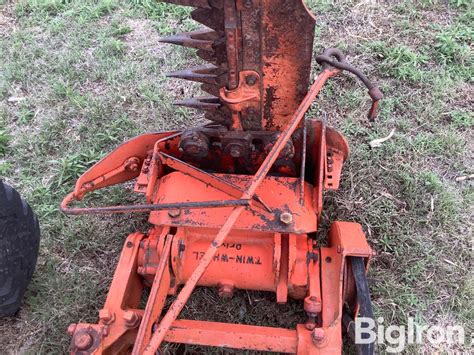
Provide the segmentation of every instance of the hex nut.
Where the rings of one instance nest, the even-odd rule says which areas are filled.
[[[90,348],[92,346],[93,342],[93,338],[89,333],[85,332],[80,332],[74,336],[74,338],[73,342],[75,347],[79,350],[86,350]]]
[[[124,312],[122,317],[125,321],[127,327],[132,328],[134,328],[138,326],[140,322],[140,318],[136,312],[128,310]]]
[[[285,224],[288,225],[292,223],[293,219],[292,214],[288,212],[283,212],[285,213],[281,213],[280,217],[280,221]]]
[[[115,317],[114,316],[108,309],[101,309],[99,312],[99,319],[105,324],[109,324],[113,322]]]
[[[180,216],[181,212],[181,210],[177,209],[172,209],[174,210],[170,210],[169,209],[168,214],[171,218],[175,218]]]
[[[312,337],[312,339],[315,344],[319,344],[324,341],[325,337],[325,334],[324,329],[320,328],[314,328],[311,335]]]

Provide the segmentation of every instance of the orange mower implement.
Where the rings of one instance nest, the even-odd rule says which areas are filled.
[[[81,176],[74,189],[61,203],[61,211],[70,215],[126,213],[149,213],[150,228],[147,233],[137,232],[127,236],[107,297],[96,324],[71,324],[67,330],[72,337],[70,351],[74,354],[156,354],[163,342],[285,353],[310,354],[341,354],[344,334],[354,338],[354,320],[358,317],[373,317],[365,273],[372,254],[360,224],[337,221],[331,224],[326,244],[320,244],[315,238],[323,206],[323,191],[338,189],[343,165],[350,151],[344,136],[320,120],[305,119],[305,114],[329,79],[346,70],[358,77],[367,88],[372,101],[368,119],[373,119],[382,93],[362,73],[347,62],[341,51],[333,48],[314,58],[322,69],[311,84],[310,79],[315,19],[301,0],[167,0],[173,4],[197,7],[190,16],[207,27],[202,30],[174,35],[161,41],[196,49],[197,56],[211,63],[173,73],[168,76],[199,82],[208,96],[179,101],[178,105],[204,110],[210,123],[181,131],[148,133],[124,143]],[[232,297],[236,289],[273,292],[277,303],[286,303],[289,297],[300,301],[307,319],[294,329],[183,319],[179,315],[196,286],[215,287],[220,297]],[[71,206],[92,191],[131,180],[135,180],[134,191],[143,195],[143,202],[135,205],[84,207]],[[357,344],[360,354],[374,353],[374,343]],[[141,307],[144,294],[148,295],[145,307]],[[165,307],[166,297],[172,297],[172,303]]]

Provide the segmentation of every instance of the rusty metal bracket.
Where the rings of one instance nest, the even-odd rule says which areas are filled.
[[[224,87],[220,91],[220,99],[224,102],[234,111],[240,112],[246,108],[251,107],[258,111],[260,102],[260,77],[258,72],[248,70],[239,72],[239,86],[230,90]]]

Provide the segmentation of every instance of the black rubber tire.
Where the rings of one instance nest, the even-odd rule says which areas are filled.
[[[24,294],[33,274],[36,264],[39,250],[40,236],[40,230],[38,220],[29,205],[22,199],[17,191],[0,180],[0,317],[12,315],[16,313],[20,306]]]

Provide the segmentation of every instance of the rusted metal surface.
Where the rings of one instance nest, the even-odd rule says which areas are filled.
[[[302,142],[301,157],[300,174],[299,178],[300,184],[300,204],[304,206],[304,197],[305,189],[304,191],[305,185],[306,164],[307,144],[307,122],[305,121],[304,120],[303,125]]]
[[[296,110],[306,94],[309,84],[315,21],[315,18],[307,8],[302,0],[262,0],[262,67],[263,77],[268,78],[263,87],[264,96],[262,118],[262,128],[269,130],[281,130]]]
[[[239,14],[236,7],[236,2],[233,0],[223,0],[224,16],[224,33],[226,40],[227,60],[228,78],[227,87],[231,90],[236,89],[239,84],[239,74],[241,67],[239,61],[239,51],[241,44],[240,45],[241,40],[239,30]]]
[[[321,55],[316,56],[316,61],[321,64],[323,68],[335,68],[339,69],[343,71],[347,71],[357,76],[364,84],[368,88],[368,93],[372,100],[372,105],[369,111],[368,116],[369,120],[373,121],[375,119],[379,102],[383,97],[381,90],[367,78],[367,77],[361,70],[356,68],[347,62],[343,53],[339,50],[335,48],[330,48]]]
[[[306,94],[309,84],[315,21],[314,17],[309,11],[302,0],[237,0],[211,1],[207,4],[185,0],[181,2],[174,0],[168,2],[197,7],[192,14],[192,18],[214,31],[204,30],[167,37],[161,41],[199,49],[198,56],[220,67],[222,71],[227,73],[227,80],[222,80],[217,83],[210,78],[209,85],[222,89],[233,90],[247,83],[247,78],[242,78],[242,72],[253,71],[256,77],[263,78],[253,85],[260,95],[256,97],[250,113],[244,110],[229,110],[226,122],[230,122],[230,128],[240,130],[262,130],[281,131]],[[185,70],[178,76],[184,79],[202,82],[203,77],[192,74],[192,70]],[[224,105],[237,105],[226,101],[225,93],[221,90],[218,96]],[[205,91],[215,94],[219,91],[208,86]],[[291,31],[287,28],[291,22]],[[240,102],[247,100],[244,96]]]

